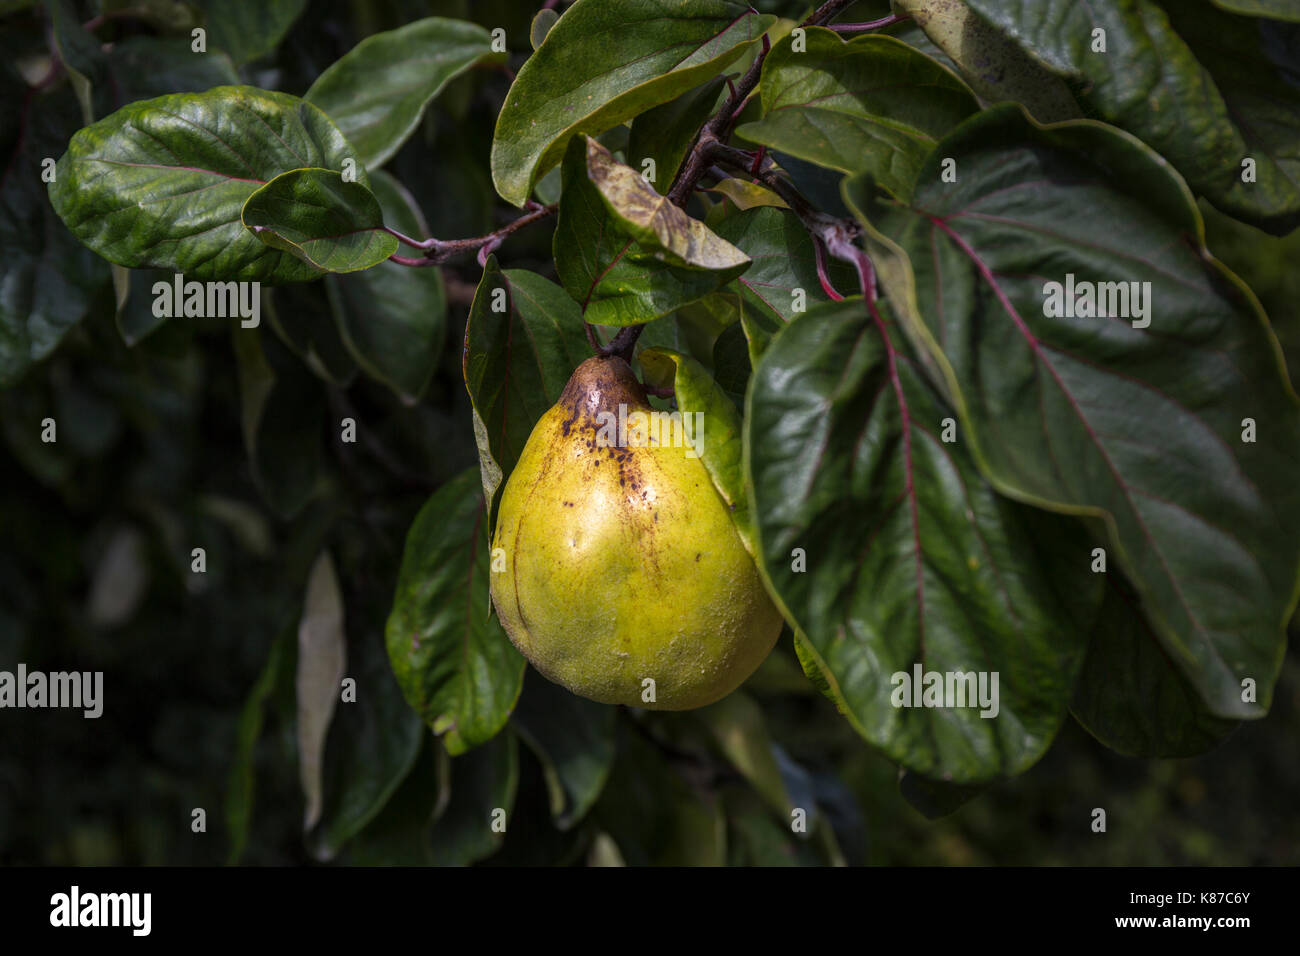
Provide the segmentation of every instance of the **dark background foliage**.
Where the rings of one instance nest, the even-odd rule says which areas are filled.
[[[929,821],[900,795],[897,766],[869,748],[802,676],[787,635],[729,713],[613,716],[616,754],[607,784],[581,821],[552,816],[547,775],[558,758],[542,741],[550,688],[529,670],[519,720],[491,744],[450,761],[405,706],[385,657],[384,633],[406,532],[430,493],[478,462],[458,348],[480,271],[470,256],[447,267],[447,343],[420,402],[410,405],[342,359],[340,375],[312,374],[302,357],[340,354],[322,283],[277,290],[278,334],[261,337],[283,397],[274,426],[299,444],[269,443],[264,461],[251,462],[241,430],[241,397],[228,322],[168,320],[126,346],[106,264],[93,262],[88,313],[53,354],[0,394],[0,668],[104,670],[107,707],[98,721],[67,710],[0,713],[0,864],[414,862],[429,859],[494,863],[664,862],[942,864],[1294,864],[1300,856],[1300,762],[1300,657],[1291,649],[1268,718],[1243,724],[1212,752],[1192,759],[1150,760],[1120,757],[1069,720],[1052,750],[1027,774],[993,786],[952,816]],[[454,80],[387,168],[411,190],[434,237],[480,235],[505,221],[488,173],[493,123],[510,81],[504,70],[483,67]],[[311,562],[324,547],[332,553],[344,587],[350,675],[359,677],[363,704],[332,726],[325,751],[325,822],[304,836],[294,717],[294,639]],[[524,58],[535,3],[506,0],[309,0],[276,49],[241,66],[245,82],[302,95],[321,72],[365,36],[432,14],[506,28],[513,68]],[[1295,320],[1297,239],[1275,240],[1205,208],[1211,248],[1252,284],[1296,360],[1300,346]],[[42,9],[1,3],[0,38],[9,61],[42,51],[46,41]],[[499,254],[504,265],[553,276],[550,223],[519,232]],[[18,96],[0,118],[7,176],[29,160],[23,131],[37,127]],[[797,840],[767,798],[774,786],[818,809],[811,838]],[[111,83],[108,108],[190,82],[166,75],[160,53],[145,51],[138,70],[163,87],[139,92]],[[517,773],[511,827],[498,847],[477,811],[509,790]],[[149,20],[124,17],[107,34],[119,42],[166,32]],[[338,443],[334,423],[348,415],[364,425],[356,445]],[[738,739],[767,748],[757,771],[726,743]],[[763,11],[800,17],[804,3],[762,0]],[[72,107],[50,135],[64,142],[81,123]],[[41,444],[38,424],[49,415],[59,422],[58,444]],[[193,547],[207,550],[207,574],[189,573]],[[1088,828],[1095,807],[1109,814],[1106,834]],[[191,831],[193,809],[206,809],[207,831]],[[860,20],[887,12],[879,2],[855,10]],[[171,15],[165,2],[125,6]],[[89,3],[72,6],[84,21],[99,11]],[[363,796],[395,785],[390,800]]]

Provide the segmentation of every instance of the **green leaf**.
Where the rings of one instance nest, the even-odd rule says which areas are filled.
[[[741,126],[739,135],[791,155],[845,173],[870,172],[878,184],[904,199],[920,166],[938,140],[978,108],[974,96],[958,78],[926,55],[891,37],[865,35],[847,41],[831,30],[809,27],[802,38],[807,48],[796,52],[792,36],[775,45],[764,62],[761,82],[762,120]]]
[[[1145,619],[1135,594],[1116,572],[1108,572],[1105,598],[1074,693],[1070,708],[1077,721],[1106,746],[1124,755],[1146,757],[1185,757],[1202,753],[1217,746],[1239,723],[1214,717],[1160,644]]]
[[[613,840],[621,856],[629,866],[722,866],[726,860],[726,821],[719,801],[710,793],[692,788],[652,744],[620,725],[616,765],[592,816]]]
[[[618,710],[579,697],[534,673],[528,679],[511,722],[513,727],[535,753],[542,764],[550,800],[551,813],[560,829],[568,830],[584,818],[603,790],[614,760],[614,721]]]
[[[284,668],[296,665],[293,633],[287,630],[273,641],[265,663],[240,712],[236,733],[236,751],[228,778],[225,817],[231,843],[228,861],[231,866],[238,863],[247,844],[252,819],[255,777],[254,768],[256,746],[261,736],[267,708]]]
[[[478,748],[450,761],[450,799],[436,819],[430,835],[431,861],[435,866],[467,865],[489,856],[499,848],[505,835],[493,827],[496,811],[504,811],[506,830],[509,826],[519,779],[518,740],[508,728],[502,734]]]
[[[761,709],[755,701],[742,691],[736,691],[721,700],[698,711],[699,718],[706,725],[723,755],[749,782],[771,811],[782,821],[788,821],[795,806],[787,789]],[[815,819],[815,806],[805,806],[810,829]]]
[[[467,321],[463,354],[463,374],[474,412],[474,423],[480,458],[483,492],[494,519],[496,491],[513,469],[536,422],[557,401],[572,372],[590,353],[578,307],[557,285],[525,270],[501,271],[494,256],[489,257]]]
[[[104,74],[103,57],[95,37],[83,27],[70,0],[45,0],[49,11],[55,49],[67,72],[81,108],[84,122],[91,123],[95,117],[94,94],[96,88],[102,85]]]
[[[232,333],[238,367],[242,432],[254,477],[264,498],[281,517],[290,518],[300,512],[314,493],[321,468],[321,425],[326,411],[320,386],[298,360],[276,344],[273,337],[263,337],[258,330],[236,328]]]
[[[988,110],[946,138],[921,174],[911,205],[870,201],[867,184],[850,180],[845,190],[870,225],[874,258],[885,288],[940,370],[943,383],[960,408],[965,435],[984,473],[1004,492],[1042,507],[1102,516],[1109,527],[1113,559],[1129,575],[1163,646],[1218,716],[1240,719],[1264,715],[1284,652],[1283,627],[1295,605],[1300,564],[1300,492],[1294,450],[1300,446],[1300,412],[1283,373],[1280,351],[1252,295],[1204,252],[1202,224],[1185,186],[1162,159],[1124,133],[1091,122],[1039,128],[1018,107],[1006,105]],[[1049,282],[1064,283],[1085,283],[1150,283],[1116,286],[1100,317],[1061,317],[1048,300]],[[939,158],[954,157],[962,174],[957,184],[940,182]],[[1121,314],[1117,289],[1150,293]],[[1258,683],[1258,703],[1242,702],[1242,680]],[[1243,441],[1246,418],[1254,421],[1258,440]]]
[[[277,335],[307,366],[319,379],[341,388],[347,388],[355,378],[358,370],[335,325],[323,283],[302,283],[273,290],[263,297],[271,325]]]
[[[599,134],[655,106],[674,99],[717,74],[763,34],[775,19],[734,0],[577,0],[555,24],[538,50],[521,67],[498,118],[491,156],[492,178],[501,197],[522,207],[540,176],[561,161],[570,138],[580,133]]]
[[[1283,238],[1271,237],[1250,226],[1228,217],[1203,201],[1197,205],[1205,220],[1206,241],[1211,253],[1244,281],[1260,301],[1278,338],[1285,356],[1290,380],[1293,384],[1300,383],[1300,311],[1294,307],[1300,300],[1300,272],[1292,264],[1300,260],[1300,229]]]
[[[907,802],[928,819],[935,820],[951,815],[986,789],[984,785],[963,785],[928,779],[909,771],[904,771],[899,780],[899,792]]]
[[[772,208],[758,208],[739,212],[715,225],[716,234],[738,246],[754,263],[736,282],[740,300],[730,289],[717,295],[727,295],[739,318],[772,333],[814,304],[831,301],[818,278],[816,254],[811,237],[793,212]],[[838,259],[827,262],[827,277],[842,295],[855,288],[856,279],[852,269]],[[746,325],[747,334],[753,331]]]
[[[370,35],[323,72],[303,97],[327,113],[358,152],[358,161],[372,171],[387,162],[416,129],[429,103],[455,78],[480,63],[504,63],[505,55],[492,52],[490,32],[477,24],[432,16],[393,30]]]
[[[387,385],[409,404],[421,397],[437,365],[446,340],[447,310],[441,272],[438,268],[411,268],[387,260],[370,269],[344,276],[327,276],[325,282],[336,323],[348,350],[367,373]],[[371,176],[371,188],[382,208],[384,221],[407,236],[422,236],[430,234],[416,202],[401,184],[381,170]]]
[[[354,151],[321,110],[290,95],[247,87],[226,86],[199,93],[172,94],[131,104],[77,132],[56,167],[57,179],[48,189],[55,210],[77,238],[109,261],[133,268],[154,267],[183,272],[189,279],[256,280],[272,283],[312,279],[321,271],[293,254],[271,248],[243,227],[240,216],[245,200],[270,180],[287,171],[307,167],[341,169]],[[358,185],[369,185],[363,168],[356,169]]]
[[[557,275],[568,294],[582,306],[582,315],[590,324],[618,326],[641,324],[669,314],[717,289],[726,275],[665,262],[651,250],[644,249],[616,226],[616,221],[599,190],[588,176],[586,141],[581,137],[572,138],[562,171],[562,192],[553,243]]]
[[[762,207],[788,208],[788,204],[776,193],[764,186],[736,178],[725,178],[707,190],[723,196],[730,201],[737,209],[742,211]]]
[[[1029,6],[1017,0],[968,0],[969,6],[983,20],[1081,90],[1077,94],[1088,115],[1130,131],[1171,162],[1197,192],[1206,195],[1219,209],[1280,235],[1300,224],[1300,83],[1292,54],[1300,40],[1300,27],[1266,20],[1246,20],[1223,13],[1201,0],[1178,0],[1168,3],[1140,0],[1091,8],[1066,0],[1046,0]],[[1094,30],[1105,30],[1107,52],[1093,52]],[[1255,181],[1243,181],[1243,159],[1255,159]]]
[[[1227,11],[1244,15],[1263,17],[1300,23],[1300,4],[1293,0],[1211,0],[1215,5]]]
[[[640,114],[632,121],[626,155],[631,166],[639,171],[644,170],[643,163],[648,159],[654,162],[654,176],[648,181],[657,188],[666,191],[674,180],[699,130],[727,97],[726,79],[720,76],[669,102]]]
[[[1085,546],[1072,547],[1069,522],[1041,514],[1046,527],[1029,525],[1032,512],[994,494],[967,458],[965,435],[942,440],[951,416],[928,387],[910,357],[887,347],[861,298],[812,308],[776,334],[751,379],[746,420],[746,460],[763,570],[789,621],[806,636],[801,645],[849,721],[864,737],[909,769],[966,784],[1022,772],[1045,752],[1065,715],[1069,690],[1083,654],[1085,633],[1076,623],[1100,583],[1087,570]],[[901,684],[901,674],[914,683],[916,671],[984,676],[985,700],[940,700],[937,706],[914,706],[923,688]],[[1053,572],[1073,558],[1077,573],[1059,582]],[[1059,554],[1047,553],[1044,542],[1053,542]]]
[[[988,104],[1011,100],[1021,103],[1043,122],[1077,119],[1082,113],[1067,83],[1015,43],[975,14],[965,0],[894,0],[899,15],[907,15],[941,51],[952,60],[976,94]]]
[[[0,259],[4,263],[0,294],[0,387],[15,384],[31,365],[49,356],[72,327],[85,316],[96,293],[109,281],[109,266],[72,236],[51,209],[42,177],[44,158],[56,155],[71,132],[79,127],[82,118],[74,95],[67,85],[48,92],[29,92],[19,78],[6,71],[0,75],[0,93],[14,112],[13,122],[0,129],[5,171],[0,192]]]
[[[322,272],[352,272],[367,269],[385,260],[397,251],[399,241],[384,229],[383,213],[378,201],[368,188],[344,179],[340,173],[327,169],[305,168],[287,172],[275,178],[249,196],[242,210],[242,223],[268,246],[289,252]]]
[[[447,806],[450,796],[450,759],[435,738],[416,717],[415,721],[421,732],[417,756],[410,770],[379,813],[348,844],[342,862],[348,865],[367,866],[430,866],[432,851],[430,840],[435,813]]]
[[[471,468],[444,485],[425,503],[408,533],[393,606],[386,630],[389,659],[407,701],[442,739],[449,753],[459,755],[493,738],[505,725],[521,689],[524,660],[507,638],[497,618],[488,614],[489,556],[484,533],[484,503],[477,474]]]
[[[307,0],[259,0],[255,4],[243,0],[199,0],[199,4],[206,12],[206,27],[210,34],[209,45],[228,52],[235,63],[242,64],[260,57],[274,50],[304,10]]]
[[[610,152],[594,139],[586,138],[587,175],[598,191],[618,230],[631,238],[644,250],[653,252],[662,261],[681,268],[703,270],[717,273],[721,282],[730,281],[751,264],[747,256],[655,191],[638,172],[614,160]]]
[[[335,713],[325,753],[323,810],[320,824],[308,840],[317,859],[333,859],[348,842],[381,813],[414,766],[429,732],[417,714],[408,707],[392,671],[378,626],[354,627],[349,642],[349,658],[346,676],[355,680],[355,699],[340,703]],[[354,615],[352,620],[380,621],[383,611],[370,602],[362,615]]]
[[[637,354],[650,383],[674,389],[677,406],[693,448],[707,468],[715,488],[728,507],[742,541],[752,556],[756,551],[753,529],[746,499],[742,461],[741,419],[733,402],[700,364],[686,355],[665,349],[649,348]]]
[[[116,106],[169,93],[201,92],[218,86],[239,84],[238,74],[229,56],[219,51],[210,50],[207,54],[194,54],[189,38],[173,37],[132,36],[115,42],[106,53],[107,65],[113,81],[111,92],[117,97]]]

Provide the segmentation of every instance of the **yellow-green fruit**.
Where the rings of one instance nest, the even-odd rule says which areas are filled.
[[[701,459],[663,432],[664,441],[641,442],[634,413],[652,411],[628,364],[618,357],[595,357],[577,368],[558,402],[538,421],[504,489],[492,550],[505,566],[491,575],[491,593],[499,617],[514,644],[543,675],[582,696],[602,702],[674,710],[701,707],[730,693],[758,667],[778,638],[782,622]],[[616,426],[621,404],[633,424],[621,448]]]

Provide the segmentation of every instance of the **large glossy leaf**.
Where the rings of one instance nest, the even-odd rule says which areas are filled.
[[[424,505],[408,533],[392,611],[387,624],[387,644],[390,661],[406,700],[442,738],[449,754],[460,754],[491,739],[504,727],[522,686],[524,660],[510,642],[496,617],[488,614],[489,556],[484,534],[485,511],[479,476],[471,468],[444,485]]]
[[[1286,232],[1300,222],[1300,76],[1294,63],[1300,27],[1272,21],[1241,19],[1219,11],[1204,0],[1136,0],[1094,5],[1077,4],[1072,0],[967,0],[970,7],[985,21],[1077,87],[1077,96],[1089,115],[1129,130],[1170,161],[1196,190],[1226,212],[1274,232]],[[1243,159],[1255,159],[1255,181],[1243,181]],[[1105,31],[1106,53],[1093,51],[1095,30]]]
[[[389,386],[406,401],[414,401],[422,394],[436,366],[446,338],[446,300],[439,268],[410,268],[387,260],[368,270],[341,276],[328,276],[325,282],[339,331],[351,354],[366,372]],[[424,236],[429,233],[416,202],[403,186],[385,172],[372,173],[371,188],[382,209],[384,222],[408,236]]]
[[[243,224],[268,246],[289,252],[321,272],[343,273],[364,270],[385,260],[397,251],[399,241],[384,229],[383,213],[378,201],[367,187],[345,179],[338,171],[304,167],[276,177],[247,198],[241,214]]]
[[[1295,604],[1300,563],[1300,413],[1284,376],[1277,344],[1252,295],[1204,252],[1201,221],[1181,180],[1161,160],[1126,134],[1091,122],[1040,129],[1016,106],[1006,105],[982,113],[946,139],[921,174],[911,205],[868,201],[863,183],[851,182],[848,191],[873,228],[874,255],[886,288],[942,371],[982,467],[999,488],[1031,503],[1105,516],[1112,538],[1112,556],[1131,577],[1163,646],[1219,717],[1259,717],[1266,711],[1283,652],[1283,626]],[[1142,300],[1103,302],[1097,317],[1066,317],[1048,307],[1049,282],[1068,282],[1085,283],[1133,283]],[[954,157],[963,174],[955,185],[940,182],[939,158]],[[1242,702],[1244,679],[1258,683],[1258,703]],[[1246,418],[1253,422],[1258,440],[1245,441]]]
[[[321,469],[321,431],[325,409],[321,387],[312,375],[272,337],[257,330],[235,329],[232,333],[237,364],[241,406],[240,413],[244,443],[258,487],[269,504],[281,517],[290,518],[300,512],[314,492]]]
[[[75,96],[67,85],[48,92],[28,92],[21,79],[6,68],[0,74],[0,95],[6,99],[6,122],[0,130],[4,168],[0,194],[0,375],[0,387],[14,384],[30,366],[50,354],[70,329],[86,315],[95,294],[110,278],[107,264],[73,237],[51,209],[42,177],[42,161],[57,154],[66,138],[80,125],[81,115]]]
[[[944,442],[944,419],[951,417],[906,354],[888,349],[862,298],[810,309],[773,338],[751,380],[746,421],[746,458],[763,570],[788,619],[806,636],[802,643],[844,714],[863,736],[907,768],[948,781],[970,783],[1022,772],[1042,755],[1060,726],[1086,639],[1084,628],[1099,579],[1087,571],[1085,546],[1073,547],[1070,522],[1044,514],[1045,527],[1028,523],[1041,516],[994,493],[970,461],[964,436]],[[946,699],[919,707],[894,675],[913,677],[915,667],[926,673],[979,675],[985,682],[985,701]],[[1064,578],[1058,573],[1063,564],[1076,572]]]
[[[516,731],[534,751],[542,763],[549,795],[551,812],[558,826],[566,831],[582,820],[603,790],[614,760],[614,725],[617,709],[579,697],[535,674],[528,679],[511,722]]]
[[[1110,572],[1104,601],[1071,702],[1071,711],[1080,724],[1111,749],[1130,756],[1153,757],[1184,757],[1202,753],[1218,745],[1239,723],[1214,717],[1154,635],[1131,588],[1118,572]]]
[[[764,62],[761,82],[762,120],[744,125],[737,131],[747,139],[844,173],[870,172],[878,184],[904,199],[920,166],[938,139],[978,108],[974,96],[958,78],[926,55],[891,37],[866,35],[847,41],[829,29],[808,28],[802,40],[806,48],[796,52],[792,36],[775,45]]]
[[[590,355],[579,308],[556,284],[525,270],[500,270],[494,257],[489,257],[467,321],[463,354],[463,376],[472,402],[485,501],[494,506],[498,486],[510,475],[538,419],[555,403],[576,366]]]
[[[1013,41],[976,15],[964,0],[894,0],[898,13],[909,17],[904,26],[919,27],[925,37],[956,66],[975,92],[986,102],[1016,101],[1024,105],[1043,122],[1078,118],[1082,113],[1067,84]]]
[[[522,207],[538,178],[562,159],[569,139],[579,133],[599,134],[648,109],[671,100],[714,76],[763,34],[775,19],[734,0],[578,0],[550,30],[541,46],[521,68],[498,117],[491,162],[494,183],[503,199]]]
[[[742,461],[741,417],[732,401],[703,366],[687,355],[667,349],[649,348],[638,352],[638,358],[650,384],[673,388],[677,407],[682,414],[701,461],[705,464],[715,488],[727,505],[742,541],[751,554],[755,553],[754,535],[745,491]]]
[[[481,62],[504,61],[504,55],[492,52],[490,32],[476,24],[437,16],[411,22],[400,28],[368,36],[321,74],[304,96],[329,115],[358,152],[358,160],[372,170],[386,163],[416,128],[426,107],[450,81]]]
[[[172,94],[131,104],[75,134],[57,166],[57,181],[50,186],[50,198],[56,211],[76,237],[108,260],[129,267],[157,267],[183,272],[188,279],[299,281],[319,276],[321,271],[292,254],[269,247],[241,225],[240,212],[247,198],[268,181],[289,170],[311,167],[341,170],[354,151],[324,113],[311,104],[286,94],[247,87],[225,86],[200,93]],[[357,184],[369,186],[364,169],[356,169]]]
[[[663,260],[653,249],[644,248],[621,229],[600,191],[588,176],[587,146],[583,137],[573,137],[563,165],[563,187],[553,244],[557,272],[566,292],[580,304],[585,321],[597,325],[628,325],[644,323],[669,314],[717,289],[728,278],[728,274],[677,265]]]

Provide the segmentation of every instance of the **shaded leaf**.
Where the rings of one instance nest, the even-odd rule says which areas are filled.
[[[68,85],[46,92],[29,91],[18,77],[6,69],[0,72],[0,93],[14,112],[13,123],[0,129],[5,164],[0,193],[0,258],[4,263],[0,292],[0,387],[15,383],[29,367],[49,355],[73,326],[85,316],[95,295],[109,280],[109,268],[99,257],[76,240],[51,209],[42,177],[44,158],[56,156],[69,135],[81,124],[79,107]]]
[[[1264,17],[1295,22],[1300,22],[1300,5],[1294,0],[1211,0],[1215,5],[1227,11],[1252,16]]]
[[[386,634],[389,659],[407,701],[443,740],[448,752],[456,756],[493,738],[505,724],[521,690],[524,661],[504,633],[497,618],[488,614],[489,557],[484,530],[484,504],[478,475],[471,468],[445,484],[426,502],[409,530]]]
[[[197,0],[206,13],[205,24],[210,34],[208,46],[227,51],[236,64],[242,64],[262,56],[274,50],[304,10],[307,0],[259,0],[255,4],[243,0]]]
[[[246,847],[252,818],[254,791],[254,763],[256,746],[260,738],[268,705],[286,667],[296,666],[296,648],[293,642],[293,634],[283,633],[273,641],[265,663],[240,712],[237,725],[235,750],[227,785],[225,817],[231,845],[227,861],[232,865],[239,862]]]
[[[481,62],[504,62],[504,55],[492,52],[490,32],[477,24],[439,17],[430,17],[367,37],[323,72],[303,97],[326,112],[357,151],[357,160],[372,171],[387,162],[416,129],[428,104],[455,78]]]
[[[602,791],[614,760],[614,721],[618,710],[579,697],[535,674],[528,680],[511,720],[512,726],[535,753],[542,765],[547,785],[552,816],[561,830],[568,830],[583,819]]]
[[[1018,0],[966,0],[973,11],[987,23],[1079,88],[1077,95],[1087,114],[1132,132],[1173,164],[1193,188],[1228,213],[1281,235],[1300,223],[1300,73],[1295,66],[1300,27],[1268,20],[1246,20],[1223,13],[1201,0],[1182,0],[1163,4],[1147,0],[1087,7],[1068,0],[1046,0],[1028,6]],[[1256,161],[1256,181],[1243,182],[1242,161],[1249,157]],[[1094,30],[1105,30],[1107,53],[1093,52]]]
[[[763,119],[743,125],[737,132],[747,139],[844,173],[870,172],[877,184],[905,198],[923,161],[939,139],[978,108],[974,97],[960,80],[935,61],[892,37],[865,35],[847,41],[829,29],[808,28],[803,38],[807,49],[795,52],[792,36],[775,45],[763,64],[761,87]]]
[[[791,811],[796,805],[788,792],[761,709],[756,702],[742,691],[736,691],[721,700],[698,711],[698,716],[708,728],[723,755],[748,781],[778,819],[789,820]],[[809,813],[809,828],[814,824],[815,808],[805,803],[804,807]]]
[[[942,441],[947,413],[906,354],[891,351],[861,298],[817,307],[790,323],[773,339],[751,379],[746,422],[746,458],[763,569],[789,621],[806,636],[798,647],[848,720],[865,737],[907,768],[962,783],[1021,773],[1045,752],[1065,715],[1068,694],[1084,650],[1085,633],[1076,623],[1100,584],[1086,569],[1086,546],[1072,543],[1068,521],[1040,514],[1047,527],[1030,526],[1032,512],[994,494],[967,458],[964,441]],[[987,697],[976,701],[976,686],[941,677],[958,695],[920,707],[917,671],[983,676]],[[1058,580],[1062,564],[1078,571]],[[1049,540],[1059,555],[1038,545]]]
[[[1095,123],[1038,128],[1014,105],[989,109],[945,140],[922,172],[911,206],[869,202],[865,184],[851,180],[847,189],[876,231],[873,256],[891,300],[903,307],[912,333],[939,364],[943,381],[959,406],[965,434],[982,469],[998,488],[1034,504],[1104,516],[1110,531],[1113,556],[1133,582],[1160,641],[1219,717],[1260,717],[1267,709],[1284,646],[1282,628],[1295,604],[1300,561],[1300,485],[1295,451],[1300,445],[1300,411],[1284,376],[1278,347],[1252,295],[1204,253],[1202,225],[1184,185],[1160,158],[1126,135]],[[1050,307],[1048,281],[1067,283],[1111,283],[1111,301],[1078,318]],[[937,157],[954,157],[965,172],[957,184],[940,184]],[[1243,703],[1241,681],[1248,677],[1259,683],[1259,703]],[[1258,441],[1242,441],[1246,418],[1256,422]],[[1145,290],[1144,303],[1120,299],[1120,291]]]
[[[1022,103],[1039,121],[1050,122],[1079,118],[1083,113],[1067,83],[1014,42],[977,15],[964,0],[896,0],[895,6],[900,14],[906,14],[943,53],[950,57],[972,89],[986,103],[1012,101]]]
[[[446,339],[447,307],[440,268],[411,268],[387,260],[367,270],[342,276],[328,276],[325,283],[335,320],[347,349],[368,374],[389,386],[408,403],[422,395],[437,365]],[[430,234],[416,203],[401,184],[381,170],[371,176],[371,188],[383,211],[384,222],[408,236],[422,236]]]
[[[644,171],[643,163],[648,159],[654,161],[654,176],[649,183],[657,189],[666,192],[676,176],[699,130],[727,97],[726,78],[719,76],[671,101],[641,113],[632,120],[626,154],[629,164],[638,171]]]
[[[980,785],[960,785],[929,779],[909,771],[903,771],[899,780],[899,792],[909,804],[928,819],[935,820],[951,815],[971,800],[980,795],[986,788]]]
[[[308,842],[317,859],[330,859],[385,808],[415,764],[429,731],[419,717],[407,706],[390,666],[378,625],[383,611],[370,605],[361,616],[354,614],[346,676],[355,680],[355,699],[341,701],[334,716],[325,752],[323,816]]]
[[[450,761],[450,796],[446,807],[436,819],[430,834],[431,862],[437,866],[466,865],[489,856],[500,847],[504,834],[492,828],[497,811],[504,811],[504,824],[508,830],[510,815],[514,805],[519,776],[518,744],[515,735],[508,729],[482,746]]]
[[[1168,656],[1147,623],[1131,587],[1114,571],[1108,572],[1105,598],[1073,696],[1070,710],[1081,725],[1112,750],[1131,756],[1154,757],[1186,757],[1215,748],[1239,723],[1212,717],[1197,693]]]

